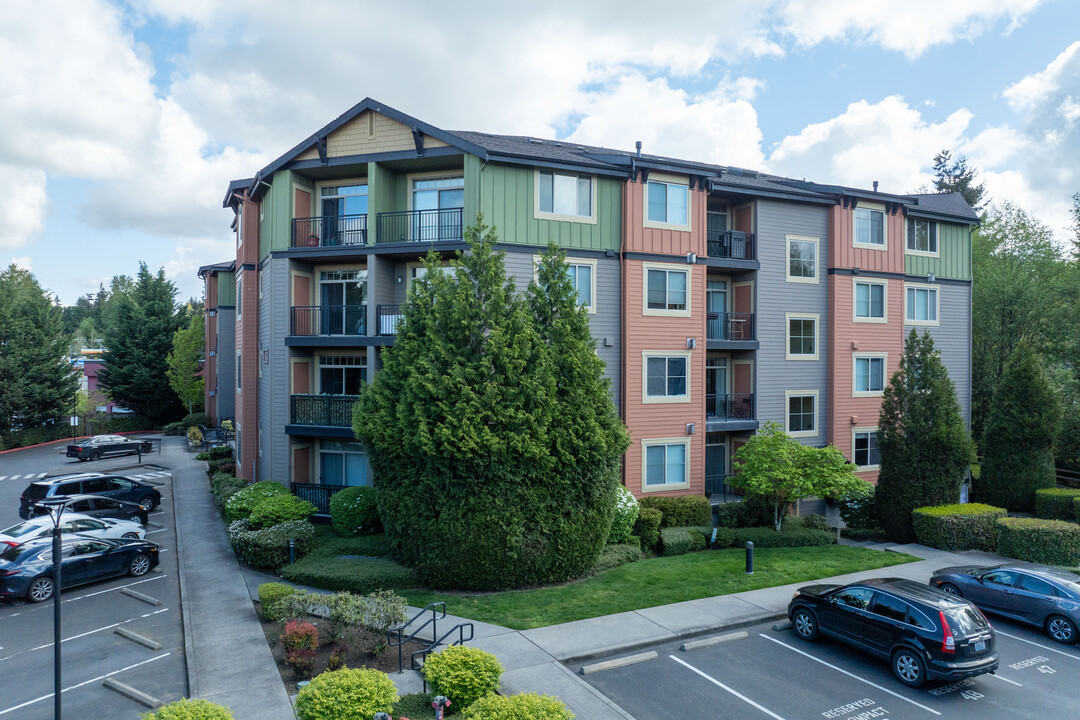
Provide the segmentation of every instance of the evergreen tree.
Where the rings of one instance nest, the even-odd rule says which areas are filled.
[[[100,383],[114,402],[156,423],[167,421],[182,414],[182,408],[176,394],[164,378],[173,337],[183,320],[175,302],[176,286],[167,280],[161,268],[156,275],[150,273],[145,263],[141,263],[138,275],[134,283],[113,283],[114,291],[106,309],[107,324],[104,329],[104,339],[108,350],[105,366],[99,375]]]
[[[939,193],[947,193],[956,192],[961,194],[965,200],[978,214],[982,215],[985,191],[985,183],[976,184],[977,172],[974,168],[967,168],[967,158],[961,154],[954,160],[949,150],[943,150],[934,157],[933,169],[935,174],[934,181],[935,190]]]
[[[1020,341],[1011,355],[995,391],[985,432],[983,461],[976,489],[979,501],[1017,511],[1033,511],[1036,489],[1055,487],[1054,441],[1062,416],[1062,410],[1056,394],[1034,351],[1028,343]]]
[[[62,312],[51,300],[31,273],[12,265],[0,273],[0,435],[9,433],[17,427],[38,427],[68,415],[72,407],[78,382],[65,355],[66,347],[62,332]]]
[[[882,527],[893,540],[907,543],[913,541],[912,511],[919,507],[958,502],[965,472],[974,457],[974,447],[961,416],[953,385],[929,334],[918,335],[913,328],[906,342],[900,365],[884,393],[878,427],[880,467],[876,497],[878,519]]]
[[[197,377],[205,344],[205,327],[202,312],[192,315],[187,326],[177,331],[173,338],[172,349],[167,358],[167,366],[166,375],[170,385],[186,408],[190,415],[197,407],[200,411],[203,405],[205,382],[203,377]]]

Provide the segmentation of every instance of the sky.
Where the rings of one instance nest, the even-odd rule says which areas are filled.
[[[234,258],[230,211],[221,208],[228,182],[254,173],[366,96],[444,129],[538,136],[630,150],[639,139],[647,153],[756,169],[797,178],[906,193],[930,187],[933,156],[943,148],[968,157],[995,202],[1014,202],[1045,222],[1064,242],[1073,193],[1080,192],[1080,2],[1065,0],[713,0],[701,4],[549,0],[541,6],[479,0],[460,3],[347,0],[127,0],[3,0],[0,4],[0,263],[27,268],[66,305],[120,274],[135,275],[141,260],[176,282],[180,298],[202,297],[197,267]]]

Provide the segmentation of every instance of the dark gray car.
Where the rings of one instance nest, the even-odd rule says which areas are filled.
[[[996,566],[962,566],[942,568],[934,572],[928,584],[945,592],[961,596],[976,604],[980,609],[1041,627],[1054,641],[1070,644],[1080,639],[1080,575],[1051,568],[1020,565],[1000,565]]]

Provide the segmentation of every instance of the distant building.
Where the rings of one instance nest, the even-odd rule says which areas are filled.
[[[96,413],[113,414],[127,414],[131,411],[118,405],[109,399],[103,388],[99,387],[99,373],[106,365],[105,351],[98,349],[82,349],[80,357],[73,359],[72,363],[75,368],[81,372],[79,379],[79,386],[81,391],[87,394],[91,401],[95,401],[95,394],[98,402],[93,409]]]

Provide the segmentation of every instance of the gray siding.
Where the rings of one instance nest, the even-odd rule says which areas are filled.
[[[971,285],[940,284],[938,288],[939,296],[939,326],[933,327],[915,326],[920,334],[925,330],[930,334],[954,385],[957,399],[966,425],[970,430],[971,406]],[[905,324],[905,339],[914,327]],[[926,283],[924,278],[918,282]]]
[[[290,300],[289,276],[290,260],[271,258],[259,273],[265,273],[262,285],[263,296],[259,300],[259,333],[258,424],[262,431],[262,453],[258,462],[259,480],[275,480],[286,483],[290,480],[288,476],[289,460],[288,456],[289,440],[285,433],[285,426],[289,421],[289,354],[283,341],[289,330]],[[249,434],[249,443],[258,439]]]
[[[785,426],[785,392],[789,390],[818,390],[817,422],[818,436],[799,439],[806,445],[825,445],[827,438],[828,317],[828,217],[826,208],[773,201],[758,201],[756,216],[756,234],[760,264],[757,279],[755,303],[759,343],[755,373],[758,421],[772,421]],[[790,282],[786,280],[786,235],[798,235],[819,238],[816,284]],[[786,360],[787,331],[786,313],[817,314],[817,360]]]
[[[218,421],[235,418],[235,344],[235,311],[231,308],[218,308],[217,313],[217,339],[216,343],[217,379],[216,394]]]

